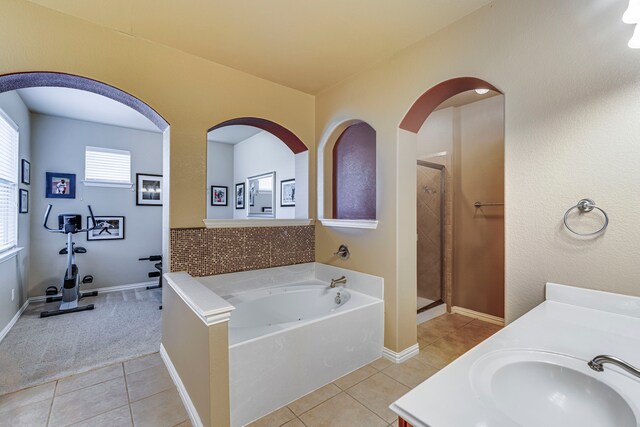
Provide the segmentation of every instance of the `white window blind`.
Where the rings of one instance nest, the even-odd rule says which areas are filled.
[[[85,152],[85,178],[86,182],[125,184],[131,184],[131,156],[129,151],[87,146]]]
[[[18,176],[18,152],[19,146],[18,129],[14,122],[0,109],[0,252],[10,249],[17,246],[17,219],[18,215],[17,200]]]

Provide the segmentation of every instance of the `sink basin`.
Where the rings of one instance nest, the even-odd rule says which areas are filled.
[[[487,354],[475,363],[470,372],[470,378],[475,392],[483,403],[496,409],[499,418],[503,418],[504,425],[541,426],[562,426],[639,427],[640,411],[636,403],[640,394],[640,383],[634,379],[609,368],[600,374],[587,367],[586,361],[563,355],[538,351],[520,350],[507,351],[505,350]]]

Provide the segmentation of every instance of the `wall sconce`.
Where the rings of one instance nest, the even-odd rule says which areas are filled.
[[[640,0],[630,0],[628,7],[624,13],[622,19],[623,22],[627,24],[631,24],[635,25],[635,29],[632,37],[628,43],[629,48],[640,49]]]

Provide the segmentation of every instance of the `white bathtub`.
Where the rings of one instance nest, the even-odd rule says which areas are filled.
[[[383,346],[383,321],[382,278],[315,263],[301,265],[203,278],[197,279],[234,306],[229,323],[229,347],[231,426],[242,426],[263,416],[381,357]],[[329,288],[329,280],[343,275],[347,277],[347,287]],[[242,291],[228,293],[236,288]]]

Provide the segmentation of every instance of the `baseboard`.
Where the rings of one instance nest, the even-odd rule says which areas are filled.
[[[204,427],[202,422],[192,401],[185,387],[172,362],[162,343],[160,345],[160,354],[171,377],[178,391],[182,401],[188,413],[191,423],[196,427]]]
[[[0,333],[0,342],[1,342],[18,320],[19,318],[29,305],[29,300],[27,300],[17,312],[8,324],[4,327]]]
[[[467,309],[461,307],[453,306],[451,312],[454,313],[473,318],[480,320],[500,326],[504,326],[505,322],[503,318],[498,317],[475,311]]]
[[[417,343],[412,346],[407,348],[399,353],[391,350],[385,347],[383,349],[383,357],[397,364],[402,363],[407,360],[419,353],[419,346]]]
[[[89,292],[97,291],[99,293],[105,293],[121,291],[141,288],[145,288],[148,286],[154,286],[158,285],[158,280],[151,281],[131,284],[100,288],[90,289],[80,289]],[[41,296],[29,297],[29,302],[38,302],[45,301],[47,297],[46,295]]]

